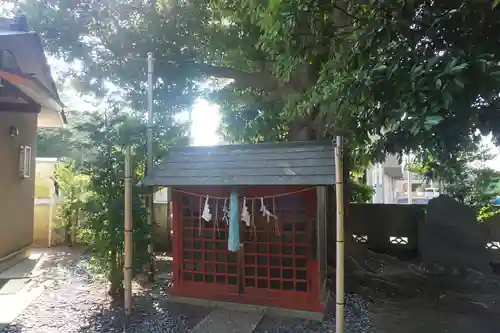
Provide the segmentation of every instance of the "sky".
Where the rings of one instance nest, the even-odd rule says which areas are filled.
[[[219,107],[216,105],[204,100],[199,100],[194,106],[192,110],[192,128],[191,126],[192,141],[193,145],[200,146],[215,145],[220,144],[221,140],[218,134],[218,130],[220,119]]]
[[[489,136],[484,138],[484,143],[486,147],[490,149],[490,153],[493,154],[494,158],[486,163],[486,166],[495,170],[500,171],[500,149],[493,144],[491,140],[491,136]]]

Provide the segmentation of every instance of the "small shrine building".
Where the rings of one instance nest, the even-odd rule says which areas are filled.
[[[231,302],[297,310],[323,314],[329,294],[327,283],[327,242],[333,240],[333,235],[328,234],[327,222],[329,218],[328,202],[335,202],[329,196],[335,192],[327,190],[335,184],[334,148],[331,143],[315,142],[286,142],[203,147],[186,147],[172,149],[162,162],[143,181],[144,186],[171,187],[173,222],[173,285],[170,289],[170,298],[176,298]]]

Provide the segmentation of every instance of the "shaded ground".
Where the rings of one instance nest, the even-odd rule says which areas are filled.
[[[135,286],[134,313],[130,321],[126,322],[120,304],[112,304],[106,293],[107,288],[106,283],[93,277],[84,267],[89,258],[88,254],[79,258],[78,252],[70,249],[54,252],[51,263],[47,260],[47,266],[36,274],[33,282],[45,285],[45,291],[4,332],[10,333],[33,332],[47,333],[56,332],[74,333],[113,332],[135,332],[187,332],[209,313],[209,309],[184,305],[175,305],[168,302],[167,290],[171,281],[169,270],[169,258],[165,256],[159,257],[158,283],[147,289],[140,280]],[[500,318],[497,314],[500,310],[500,290],[496,283],[486,284],[477,276],[477,283],[463,280],[450,288],[449,283],[435,279],[429,287],[430,292],[418,297],[393,299],[375,295],[368,301],[354,295],[348,295],[346,299],[346,333],[370,333],[440,333],[444,332],[461,333],[479,332],[484,333],[497,333],[500,326]],[[324,322],[314,323],[295,319],[271,318],[266,316],[257,328],[255,332],[334,332],[333,304]]]
[[[488,313],[484,311],[468,310],[462,311],[458,309],[448,307],[434,300],[415,299],[387,302],[368,303],[355,296],[349,295],[346,301],[346,332],[353,333],[369,332],[374,333],[442,333],[446,332],[455,333],[468,333],[472,332],[491,333],[497,333],[500,326],[500,318],[492,311]],[[330,312],[325,321],[318,323],[309,323],[292,319],[265,318],[258,328],[257,333],[274,332],[291,332],[295,333],[304,332],[334,332],[335,327],[334,308]]]
[[[48,333],[55,332],[75,333],[82,332],[122,332],[126,326],[128,332],[186,332],[208,314],[209,310],[186,306],[176,306],[169,304],[165,292],[171,276],[167,273],[159,276],[159,282],[152,292],[144,292],[140,285],[134,284],[134,313],[130,321],[126,321],[120,304],[112,304],[111,300],[107,294],[107,283],[91,275],[85,268],[90,258],[88,253],[81,257],[68,254],[74,250],[64,248],[59,257],[55,253],[54,267],[44,267],[44,273],[35,274],[34,280],[45,285],[45,290],[39,298],[35,301],[8,327],[3,332],[9,333],[32,332]],[[165,269],[168,265],[168,260],[161,260],[159,267]]]

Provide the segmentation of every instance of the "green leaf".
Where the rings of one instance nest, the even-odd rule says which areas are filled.
[[[382,64],[378,66],[373,69],[374,72],[381,72],[386,70],[387,68],[387,66],[383,64]]]
[[[441,89],[442,85],[442,80],[438,78],[435,82],[435,85],[437,89]]]
[[[389,80],[399,68],[399,63],[395,63],[393,67],[391,69],[388,75]]]
[[[457,66],[455,66],[451,69],[450,74],[456,74],[461,72],[468,68],[468,64],[466,63],[462,64]]]
[[[436,55],[427,62],[427,69],[431,69],[442,57],[443,56]]]
[[[490,74],[492,77],[492,79],[498,82],[500,82],[500,71],[498,71],[494,72],[490,73]]]
[[[420,125],[418,121],[416,121],[412,124],[411,131],[412,135],[417,135],[420,131]]]
[[[423,63],[422,65],[415,66],[412,70],[413,75],[415,75],[422,71],[424,67]]]
[[[449,109],[450,106],[453,100],[452,94],[451,96],[448,92],[443,92],[443,94],[442,95],[445,109]]]
[[[437,104],[436,104],[432,106],[431,109],[431,113],[433,114],[438,113],[441,109],[441,105]]]
[[[425,118],[425,125],[428,126],[432,127],[440,123],[444,118],[441,116],[436,115],[434,116],[429,116]]]
[[[455,77],[454,80],[455,84],[461,88],[464,88],[464,84],[462,80],[458,77]]]
[[[494,0],[492,7],[494,9],[500,4],[500,0]]]
[[[480,67],[482,72],[486,72],[487,68],[487,61],[483,59],[480,59],[479,62]]]

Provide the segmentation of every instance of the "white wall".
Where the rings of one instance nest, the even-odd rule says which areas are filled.
[[[371,186],[374,190],[374,191],[371,202],[375,202],[373,201],[376,200],[377,194],[377,185],[375,179],[374,180],[375,175],[375,171],[373,166],[372,166],[367,169],[366,179],[367,185]]]
[[[165,187],[155,193],[154,194],[154,202],[157,203],[167,203],[168,201],[168,189]]]
[[[372,198],[372,203],[382,203],[387,204],[394,203],[396,198],[396,180],[384,173],[383,169],[378,164],[371,167],[367,170],[367,184],[373,188],[375,192]],[[382,172],[382,178],[380,176]]]

